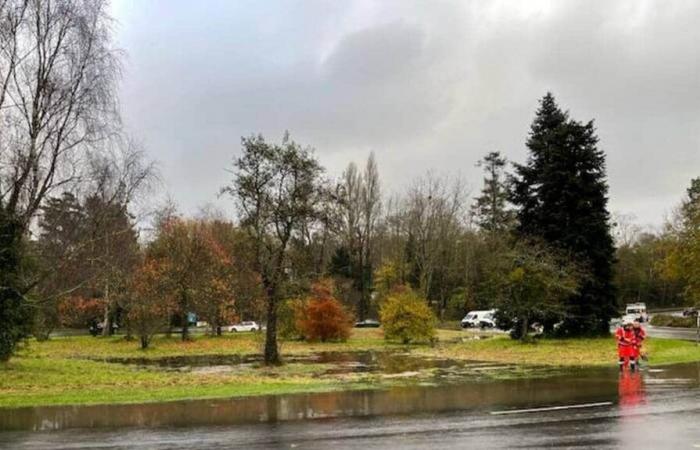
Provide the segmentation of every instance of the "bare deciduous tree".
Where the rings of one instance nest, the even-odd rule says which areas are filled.
[[[406,200],[407,222],[407,230],[414,243],[413,257],[416,268],[419,287],[425,297],[430,298],[430,290],[433,283],[433,278],[438,267],[447,265],[454,256],[455,243],[458,238],[461,229],[465,195],[463,184],[458,178],[450,187],[449,182],[432,174],[416,181],[410,190]]]
[[[0,260],[4,275],[0,281],[0,300],[6,313],[0,319],[0,360],[9,358],[17,342],[26,336],[31,315],[27,313],[26,294],[33,284],[22,279],[19,263],[22,259],[19,247],[44,199],[58,188],[65,189],[80,178],[85,156],[99,148],[101,143],[118,128],[119,118],[116,106],[116,86],[120,72],[118,52],[113,48],[111,40],[111,19],[107,16],[107,0],[0,0],[0,222],[5,230],[0,243],[0,252],[11,256]]]
[[[55,189],[65,187],[79,178],[84,158],[114,132],[119,122],[115,94],[120,69],[118,52],[111,45],[111,21],[106,12],[106,1],[78,1],[64,0],[50,1],[6,0],[0,3],[0,121],[2,128],[0,135],[0,205],[27,227],[46,196]]]
[[[351,258],[351,276],[360,295],[357,310],[360,320],[365,319],[369,311],[370,295],[373,267],[372,252],[381,206],[381,196],[379,174],[373,152],[368,159],[364,171],[360,172],[355,164],[351,162],[343,174],[338,192],[341,239]]]

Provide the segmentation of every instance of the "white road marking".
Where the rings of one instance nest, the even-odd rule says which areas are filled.
[[[494,415],[501,415],[514,414],[531,413],[552,411],[574,409],[589,408],[605,406],[609,406],[612,405],[612,402],[599,402],[597,403],[578,404],[572,405],[559,406],[525,409],[515,410],[493,411],[489,414]]]

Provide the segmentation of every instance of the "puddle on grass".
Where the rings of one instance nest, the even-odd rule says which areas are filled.
[[[562,371],[549,367],[524,367],[511,364],[457,360],[412,355],[411,353],[402,351],[355,351],[353,352],[321,352],[316,354],[289,356],[285,358],[285,368],[293,367],[292,371],[309,375],[351,381],[377,381],[386,380],[395,384],[413,382],[425,384],[454,383],[473,381],[553,376]],[[156,358],[112,358],[100,360],[106,362],[132,365],[140,368],[193,373],[206,375],[250,373],[262,369],[262,360],[260,356],[222,355],[190,355],[183,356]],[[264,375],[273,377],[284,375],[284,369],[269,368]]]
[[[165,368],[200,367],[259,363],[263,360],[260,356],[252,355],[248,356],[236,355],[186,355],[184,356],[176,356],[152,358],[140,357],[126,357],[96,358],[96,360],[103,362],[133,365],[144,366],[151,366]]]
[[[416,356],[407,352],[395,351],[357,351],[355,352],[322,352],[312,355],[300,355],[285,357],[285,363],[289,366],[296,366],[302,371],[315,376],[357,380],[371,377],[390,380],[410,380],[440,382],[456,382],[467,379],[531,377],[556,374],[556,370],[551,368],[528,368],[525,373],[521,367],[509,364],[457,360]],[[112,358],[101,360],[106,362],[133,365],[143,368],[156,368],[161,370],[187,372],[199,374],[227,374],[247,372],[259,369],[262,365],[261,356],[221,355],[189,355],[183,356],[156,358]],[[265,373],[269,376],[277,376],[273,369]],[[308,371],[304,371],[303,365],[314,365]]]

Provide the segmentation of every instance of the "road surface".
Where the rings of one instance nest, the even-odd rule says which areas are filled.
[[[697,329],[666,327],[655,327],[650,325],[646,325],[645,328],[649,337],[687,340],[694,341],[697,339]]]

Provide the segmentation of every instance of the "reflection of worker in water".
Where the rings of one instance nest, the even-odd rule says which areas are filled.
[[[620,406],[624,408],[631,408],[639,405],[645,403],[645,394],[642,376],[640,372],[633,373],[629,372],[625,372],[620,375],[618,389]]]

